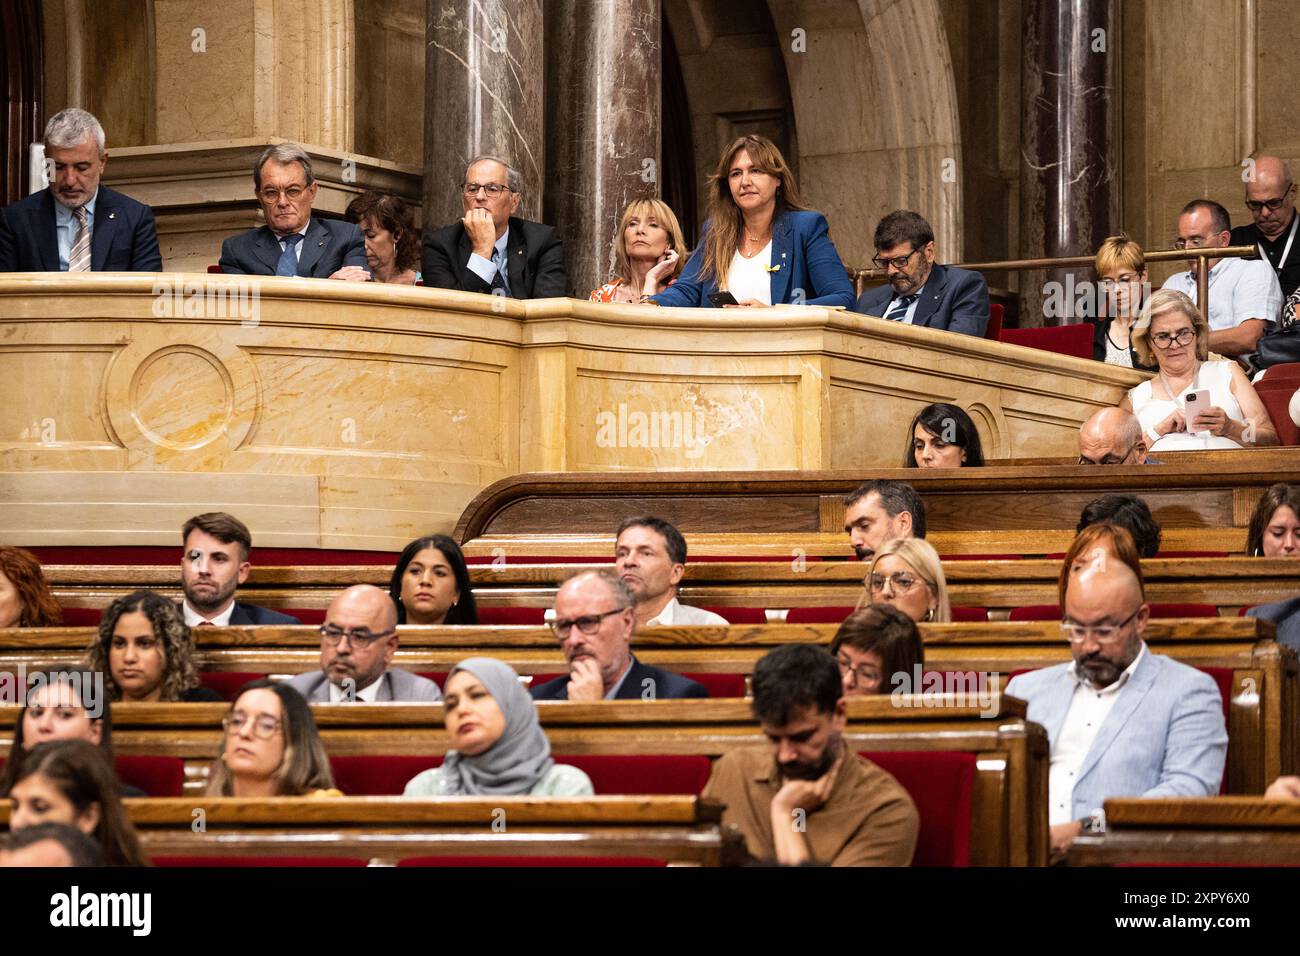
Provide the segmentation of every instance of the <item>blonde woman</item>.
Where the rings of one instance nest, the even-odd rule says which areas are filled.
[[[927,541],[916,538],[896,538],[887,542],[877,550],[864,580],[864,593],[858,604],[859,609],[872,605],[887,604],[895,607],[916,622],[947,623],[951,621],[951,609],[945,578],[937,552]]]
[[[631,201],[622,215],[614,244],[616,277],[591,293],[589,300],[595,302],[638,302],[671,286],[685,265],[687,251],[681,228],[672,210],[662,200],[652,198]]]
[[[1139,315],[1148,281],[1144,252],[1141,246],[1122,233],[1105,239],[1095,255],[1095,269],[1104,292],[1105,314],[1098,319],[1094,327],[1093,359],[1124,367],[1140,368],[1140,361],[1131,344],[1131,336]]]

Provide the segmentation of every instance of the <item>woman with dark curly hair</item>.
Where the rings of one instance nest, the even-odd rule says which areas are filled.
[[[57,626],[62,623],[62,611],[44,579],[39,561],[29,552],[23,549],[9,546],[0,546],[0,627],[44,627]]]
[[[420,259],[419,234],[412,225],[411,212],[399,197],[370,190],[349,203],[345,216],[348,221],[358,224],[363,235],[368,266],[376,282],[414,285],[422,279],[416,268]]]
[[[223,700],[217,692],[200,686],[191,629],[185,624],[182,612],[175,603],[152,591],[139,590],[114,601],[104,612],[96,639],[88,652],[88,666],[104,674],[109,697],[114,701],[137,702],[206,702]]]
[[[427,626],[454,625],[460,624],[473,625],[478,623],[476,604],[471,590],[467,566],[461,548],[447,535],[436,534],[416,539],[407,545],[398,559],[391,578],[389,593],[398,609],[398,623]]]

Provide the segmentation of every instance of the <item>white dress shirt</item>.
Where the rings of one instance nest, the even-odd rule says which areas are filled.
[[[1228,258],[1221,260],[1210,270],[1208,290],[1209,302],[1208,324],[1211,332],[1231,329],[1252,318],[1274,323],[1279,322],[1283,299],[1277,276],[1267,259]],[[1163,288],[1184,292],[1195,303],[1197,298],[1196,281],[1190,270],[1173,275],[1164,283]]]
[[[1051,748],[1049,778],[1049,826],[1072,822],[1072,797],[1075,780],[1100,728],[1147,651],[1144,641],[1138,655],[1114,683],[1099,691],[1080,675],[1076,664],[1071,664],[1068,672],[1075,682],[1075,691],[1057,739]]]
[[[182,602],[183,617],[187,626],[193,628],[206,623],[216,626],[228,626],[235,606],[235,601],[231,600],[223,611],[211,618],[206,618],[190,607],[187,599]]]
[[[726,626],[730,623],[718,614],[704,609],[681,605],[675,595],[656,616],[646,622],[645,626],[708,626]]]
[[[56,216],[56,231],[60,271],[68,271],[70,254],[74,243],[77,229],[77,221],[72,211],[56,199],[54,203]],[[87,229],[93,243],[95,212],[98,189],[84,206],[87,212]]]
[[[771,305],[771,275],[769,268],[771,264],[772,243],[770,239],[766,246],[751,258],[742,257],[738,249],[734,254],[728,271],[727,288],[739,304],[750,298],[767,305]]]
[[[352,700],[346,697],[342,688],[328,680],[329,690],[329,703],[362,702],[375,704],[384,674],[365,687],[355,691]]]
[[[914,293],[915,296],[909,304],[906,310],[901,318],[892,318],[891,321],[896,321],[906,324],[913,324],[914,315],[920,301],[924,292],[924,285]],[[897,300],[904,297],[896,294],[884,310],[886,314]]]

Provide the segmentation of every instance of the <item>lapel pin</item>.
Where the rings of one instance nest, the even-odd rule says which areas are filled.
[[[107,217],[110,221],[111,220],[115,218],[115,212],[110,212]]]
[[[322,239],[318,241],[318,246],[319,246],[323,247],[324,243],[323,239]]]

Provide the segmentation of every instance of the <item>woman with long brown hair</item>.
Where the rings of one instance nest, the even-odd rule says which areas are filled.
[[[718,293],[730,293],[731,305],[748,307],[799,304],[852,307],[855,293],[845,268],[829,236],[826,217],[802,205],[794,177],[779,149],[767,138],[752,134],[735,139],[722,153],[718,166],[708,181],[708,211],[701,241],[678,280],[671,287],[644,301],[663,306],[706,307],[721,303],[713,301]]]
[[[50,627],[62,624],[62,611],[44,578],[39,561],[29,551],[11,546],[0,546],[0,627]]]

